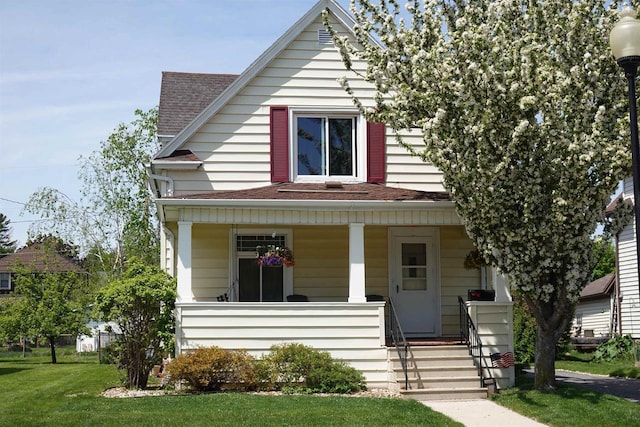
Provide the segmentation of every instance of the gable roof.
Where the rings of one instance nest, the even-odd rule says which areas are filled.
[[[238,78],[238,74],[209,74],[195,73],[163,72],[160,93],[157,128],[159,137],[168,137],[176,135],[184,128],[229,86]]]
[[[74,260],[51,251],[39,245],[24,247],[13,253],[0,258],[0,272],[14,272],[17,265],[22,265],[28,268],[32,268],[40,272],[44,271],[55,272],[82,272],[84,271]]]
[[[579,299],[581,300],[596,299],[606,297],[610,295],[613,290],[615,282],[615,274],[609,274],[599,279],[595,280],[590,283],[581,291]]]
[[[167,144],[157,152],[154,158],[170,156],[173,151],[179,148],[230,100],[290,44],[309,25],[326,9],[336,19],[344,26],[350,30],[356,23],[350,15],[338,4],[333,0],[319,0],[314,6],[261,55],[232,83],[204,109]]]

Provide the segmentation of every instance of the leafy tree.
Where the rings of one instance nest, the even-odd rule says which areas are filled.
[[[616,271],[616,259],[615,250],[611,240],[603,237],[597,237],[594,239],[593,252],[594,266],[592,272],[592,280],[598,279]]]
[[[149,374],[154,365],[159,363],[164,355],[171,346],[173,341],[172,335],[174,322],[173,311],[177,294],[175,280],[155,266],[144,265],[139,260],[132,260],[121,278],[113,281],[98,292],[94,306],[94,317],[116,323],[119,335],[116,341],[116,353],[120,365],[126,369],[127,375],[125,384],[127,387],[142,388],[146,387]]]
[[[4,330],[5,337],[10,339],[28,336],[45,338],[48,342],[51,352],[51,363],[57,363],[55,342],[61,335],[68,334],[75,335],[88,332],[86,325],[88,318],[87,308],[89,301],[87,289],[88,282],[86,274],[79,271],[62,271],[69,268],[60,265],[55,251],[45,247],[37,261],[43,263],[43,268],[28,265],[16,264],[13,276],[15,283],[15,297],[8,300],[0,313],[0,324]]]
[[[15,240],[11,240],[10,236],[11,232],[10,221],[4,214],[0,213],[0,257],[4,254],[11,253],[15,251],[17,242]]]
[[[375,86],[375,100],[361,100],[346,78],[340,80],[369,120],[381,121],[398,133],[406,129],[421,129],[425,146],[424,151],[400,140],[406,148],[438,167],[470,237],[487,261],[505,273],[536,319],[535,388],[550,389],[555,387],[555,344],[567,328],[574,301],[591,277],[592,242],[591,237],[619,181],[628,173],[630,163],[625,79],[611,56],[607,35],[617,17],[613,10],[618,5],[604,0],[563,1],[412,0],[407,5],[409,20],[403,20],[398,2],[387,0],[375,5],[369,0],[352,1],[356,24],[353,44],[345,37],[333,34],[347,68]]]
[[[155,206],[148,188],[144,165],[150,162],[152,154],[158,149],[157,137],[157,107],[148,111],[136,110],[136,118],[129,124],[121,123],[107,139],[100,144],[100,149],[85,157],[81,155],[82,198],[80,202],[73,201],[60,190],[51,188],[43,188],[31,196],[25,208],[28,212],[40,215],[50,221],[35,223],[30,230],[31,234],[54,229],[58,235],[81,243],[81,253],[90,254],[89,265],[97,265],[100,271],[118,274],[123,271],[125,260],[134,255],[150,263],[156,263],[159,255],[159,240]]]
[[[32,238],[29,238],[26,243],[26,247],[42,247],[49,251],[74,260],[79,261],[78,257],[79,253],[78,246],[72,243],[66,242],[60,237],[50,234],[40,234]]]

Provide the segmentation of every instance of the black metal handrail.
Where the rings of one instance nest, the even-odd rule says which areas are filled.
[[[402,367],[405,380],[405,389],[408,390],[408,365],[407,361],[408,357],[408,343],[402,329],[391,297],[389,297],[389,319],[390,331],[392,342],[396,349],[397,350],[400,361]]]
[[[487,383],[491,382],[495,385],[495,380],[492,375],[490,368],[487,364],[483,352],[483,346],[476,327],[468,313],[466,304],[462,297],[458,297],[460,322],[460,334],[463,341],[465,341],[469,350],[469,354],[473,357],[474,364],[478,369],[481,387],[485,387]],[[483,369],[483,361],[485,366],[487,375],[485,377],[485,369]]]

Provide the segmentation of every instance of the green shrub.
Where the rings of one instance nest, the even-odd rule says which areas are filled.
[[[314,393],[339,393],[346,394],[366,390],[366,385],[364,377],[361,372],[343,362],[335,361],[328,367],[319,367],[311,371],[307,377],[307,387]]]
[[[255,375],[253,365],[255,359],[245,351],[231,351],[214,346],[207,348],[199,348],[189,353],[179,355],[167,365],[167,371],[172,383],[177,383],[183,382],[189,387],[195,390],[204,391],[219,390],[223,388],[239,390],[253,388]]]
[[[535,359],[536,331],[537,328],[535,319],[530,312],[523,299],[515,294],[513,309],[514,335],[514,356],[517,363],[524,364],[532,363]]]
[[[629,359],[633,360],[633,346],[634,344],[631,335],[627,334],[628,335],[616,335],[609,340],[598,347],[594,353],[593,361],[598,362],[602,362],[618,360],[622,359],[623,360]]]
[[[282,388],[286,388],[304,386],[307,377],[312,370],[321,367],[326,367],[331,365],[333,361],[328,352],[321,352],[311,347],[297,343],[273,345],[269,354],[262,358],[267,365],[267,371],[273,383],[278,385]]]
[[[273,345],[269,354],[263,357],[261,369],[263,384],[268,384],[272,387],[286,392],[307,393],[349,393],[366,389],[364,378],[360,372],[340,361],[335,361],[328,352],[319,351],[311,347],[297,343]]]

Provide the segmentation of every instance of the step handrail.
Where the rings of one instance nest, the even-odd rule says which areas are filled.
[[[408,365],[407,361],[408,357],[408,343],[401,327],[400,322],[391,297],[389,297],[389,319],[390,331],[392,342],[395,347],[398,354],[403,371],[405,382],[405,389],[408,390]]]
[[[491,368],[487,364],[483,352],[483,345],[476,327],[467,310],[467,305],[461,296],[458,297],[460,321],[460,334],[461,338],[466,344],[473,359],[474,365],[478,368],[478,372],[480,377],[480,383],[481,387],[485,387],[487,383],[491,382],[495,385],[495,380],[491,373]],[[483,361],[485,366],[487,374],[485,379],[485,371],[483,368]]]

